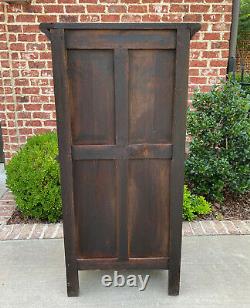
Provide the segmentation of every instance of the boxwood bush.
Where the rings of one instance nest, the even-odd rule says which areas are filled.
[[[186,220],[191,221],[195,219],[198,215],[203,215],[211,213],[212,210],[211,205],[209,202],[207,202],[203,196],[199,196],[192,194],[191,193],[188,189],[186,185],[184,187],[184,192],[183,211],[183,218]]]
[[[50,132],[45,134],[34,136],[28,139],[27,143],[22,147],[6,166],[7,180],[7,185],[14,194],[18,208],[24,216],[52,222],[58,221],[62,215],[62,205],[60,191],[59,169],[59,165],[56,159],[58,153],[57,138],[56,133]]]
[[[250,103],[250,96],[244,92],[239,83],[230,80],[213,87],[211,91],[207,93],[203,93],[195,92],[192,104],[195,111],[188,111],[188,133],[192,136],[192,140],[190,144],[190,152],[186,164],[186,179],[193,192],[204,196],[211,200],[222,201],[224,192],[226,191],[235,194],[240,194],[249,190],[250,186],[250,129],[249,109]]]

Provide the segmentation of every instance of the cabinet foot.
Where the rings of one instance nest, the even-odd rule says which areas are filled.
[[[168,276],[168,294],[171,296],[175,296],[179,295],[180,283],[180,268],[176,268],[178,269],[169,269]]]
[[[67,271],[66,276],[67,274],[67,293],[68,297],[77,297],[79,294],[79,285],[78,270],[70,268],[68,268]]]

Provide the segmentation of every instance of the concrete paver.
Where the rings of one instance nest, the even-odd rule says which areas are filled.
[[[66,296],[63,242],[61,239],[45,240],[4,241],[0,242],[0,262],[1,266],[0,277],[0,307],[7,307],[37,308],[44,307],[48,308],[59,307],[109,307],[113,308],[122,307],[147,307],[194,308],[198,307],[221,308],[250,308],[250,235],[225,235],[223,236],[213,236],[183,237],[183,244],[181,282],[181,294],[177,297],[171,297],[167,295],[167,271],[154,270],[134,271],[118,271],[126,276],[130,274],[150,274],[149,282],[145,291],[141,292],[136,288],[128,287],[104,287],[101,283],[101,277],[105,274],[113,275],[113,271],[81,271],[79,275],[80,279],[80,295],[76,298],[70,298]]]
[[[0,163],[0,199],[2,196],[6,191],[7,190],[6,185],[6,176],[5,172],[4,165],[3,163]]]

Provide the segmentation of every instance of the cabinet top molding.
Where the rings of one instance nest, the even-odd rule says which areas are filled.
[[[77,30],[85,30],[83,29],[95,30],[99,29],[104,30],[137,30],[135,29],[142,30],[165,30],[163,29],[170,30],[176,30],[186,28],[190,29],[190,36],[192,37],[196,32],[200,30],[201,26],[199,23],[41,23],[40,26],[41,31],[47,35],[50,29],[54,29]]]

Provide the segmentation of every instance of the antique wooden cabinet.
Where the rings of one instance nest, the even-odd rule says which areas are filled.
[[[67,283],[68,296],[77,296],[79,288],[78,270],[94,269],[151,268],[169,270],[169,294],[175,295],[179,294],[184,163],[185,125],[188,79],[189,45],[191,36],[201,27],[197,24],[41,24],[40,28],[52,42],[53,67],[61,174]]]

